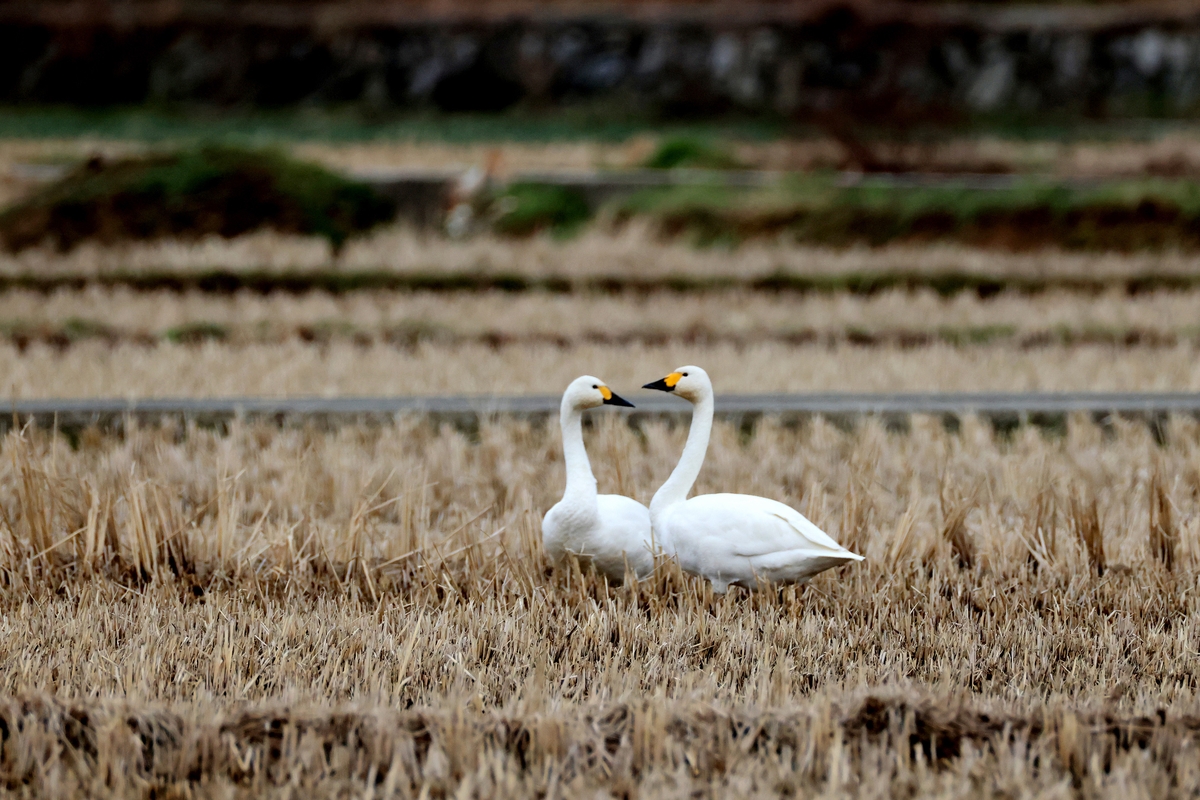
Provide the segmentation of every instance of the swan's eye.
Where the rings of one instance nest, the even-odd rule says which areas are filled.
[[[683,377],[687,377],[688,375],[689,374],[685,372],[681,374]]]
[[[593,389],[597,389],[600,387],[597,385],[593,385]]]

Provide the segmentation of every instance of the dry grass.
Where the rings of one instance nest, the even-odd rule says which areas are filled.
[[[699,362],[712,369],[720,392],[1117,390],[1133,391],[1200,390],[1200,360],[1196,359],[1200,293],[1107,294],[1093,299],[1063,292],[1032,296],[1002,295],[986,302],[968,294],[945,299],[928,292],[890,292],[867,298],[846,295],[794,297],[733,291],[708,294],[592,295],[361,292],[338,296],[324,294],[220,296],[94,289],[43,294],[16,291],[0,294],[0,396],[16,398],[110,396],[531,394],[556,393],[581,371],[602,375],[616,386],[634,389],[679,363]],[[208,335],[222,339],[198,345],[172,344]]]
[[[1006,140],[998,137],[976,137],[876,146],[878,155],[885,161],[907,164],[924,171],[976,172],[1000,169],[1021,173],[1048,174],[1063,177],[1114,178],[1151,174],[1195,176],[1200,169],[1200,140],[1195,131],[1178,131],[1144,141],[1118,139],[1107,141]],[[300,144],[293,147],[295,154],[335,167],[352,168],[390,167],[427,168],[433,164],[460,167],[481,166],[497,156],[499,172],[507,172],[638,167],[655,149],[656,139],[642,135],[621,143],[505,143],[457,145],[406,142],[333,145]],[[730,151],[738,163],[754,169],[801,171],[836,168],[845,164],[846,154],[843,146],[827,138],[758,142],[731,142]]]
[[[1003,295],[987,302],[966,294],[945,300],[931,293],[888,292],[874,297],[787,297],[735,291],[698,295],[663,293],[640,296],[469,293],[449,294],[376,292],[259,296],[246,293],[230,297],[91,289],[50,294],[11,292],[0,295],[0,322],[8,334],[0,345],[0,396],[16,398],[109,396],[530,394],[558,392],[581,371],[602,375],[616,386],[633,389],[679,363],[702,363],[712,370],[720,392],[1118,390],[1200,390],[1196,341],[1200,293],[1157,293],[1130,298],[1114,293],[1091,299],[1061,292],[1029,297]],[[211,330],[225,339],[197,345],[171,344],[169,337],[205,336]]]
[[[525,343],[497,348],[483,343],[399,347],[384,343],[358,345],[344,339],[320,346],[293,339],[277,344],[111,345],[93,339],[65,349],[36,343],[23,350],[12,344],[0,344],[0,397],[23,399],[59,397],[274,396],[356,396],[470,394],[556,394],[580,372],[602,375],[636,404],[640,386],[678,364],[701,363],[713,374],[717,393],[963,391],[1200,391],[1200,359],[1191,343],[1164,347],[1081,346],[1026,349],[1015,346],[957,347],[941,344],[918,348],[862,347],[847,344],[794,346],[783,342],[692,344],[580,344],[565,348],[553,343]]]
[[[792,296],[740,290],[684,294],[674,292],[562,295],[537,292],[413,292],[364,291],[335,295],[316,291],[302,295],[241,293],[233,296],[91,287],[81,290],[60,290],[49,294],[17,290],[0,293],[0,328],[57,328],[81,319],[129,335],[158,335],[181,326],[209,323],[225,327],[232,342],[271,341],[306,327],[321,335],[443,339],[491,337],[497,340],[543,337],[565,341],[687,338],[698,341],[774,338],[898,332],[960,334],[969,342],[972,331],[981,339],[1052,333],[1052,343],[1070,333],[1079,337],[1139,333],[1190,338],[1200,334],[1200,292],[1156,292],[1131,296],[1114,290],[1095,297],[1057,290],[1029,297],[1007,292],[983,301],[972,292],[944,298],[931,291],[887,291],[869,297],[846,294]]]
[[[697,491],[741,490],[788,501],[867,555],[865,563],[820,576],[808,587],[718,597],[665,565],[645,584],[613,590],[586,575],[550,573],[537,545],[538,518],[562,486],[556,431],[515,423],[485,424],[474,436],[414,419],[379,428],[304,429],[234,428],[225,436],[193,428],[131,431],[124,440],[85,434],[77,451],[41,432],[7,437],[0,462],[0,694],[0,782],[19,795],[217,795],[296,791],[411,796],[758,795],[1155,796],[1196,791],[1198,612],[1194,589],[1200,565],[1200,425],[1189,419],[1171,419],[1160,447],[1143,426],[1119,424],[1107,431],[1073,418],[1062,440],[1022,428],[1007,442],[970,419],[956,435],[917,417],[909,434],[890,434],[872,421],[847,434],[818,421],[795,429],[763,421],[751,436],[720,423]],[[588,440],[601,488],[646,498],[674,464],[685,430],[655,423],[633,432],[614,415],[599,416]],[[1161,493],[1172,509],[1175,561],[1169,570],[1154,550],[1149,498]],[[1095,511],[1055,514],[1074,491]],[[1108,569],[1098,575],[1090,541],[1102,545]],[[943,504],[961,531],[946,537]],[[970,542],[972,558],[965,562],[954,537]],[[1031,527],[1045,552],[1032,560]],[[1083,516],[1094,529],[1071,536]]]
[[[0,275],[92,275],[116,272],[192,272],[215,269],[284,271],[377,270],[430,276],[461,273],[539,277],[648,279],[678,276],[748,280],[777,275],[826,275],[899,272],[925,274],[956,272],[985,277],[1044,278],[1048,276],[1117,279],[1154,274],[1188,276],[1200,271],[1200,255],[1177,253],[1131,254],[1109,253],[1072,253],[1050,250],[1027,253],[1008,253],[951,245],[890,245],[873,249],[861,246],[838,250],[797,245],[787,240],[754,240],[731,249],[720,247],[700,249],[681,239],[663,240],[645,225],[634,222],[616,231],[598,225],[565,242],[542,237],[518,240],[481,236],[460,242],[395,226],[348,243],[336,260],[326,240],[264,232],[229,240],[213,237],[196,242],[165,241],[111,246],[85,244],[65,255],[46,248],[32,248],[15,255],[0,253]]]
[[[380,169],[463,170],[491,163],[497,174],[564,170],[587,171],[599,168],[620,168],[638,165],[654,149],[654,141],[648,138],[635,138],[620,144],[593,142],[556,142],[529,144],[510,142],[464,144],[460,145],[431,142],[360,143],[336,145],[308,142],[293,145],[290,150],[296,157],[317,162],[334,169],[367,172]],[[162,146],[130,141],[84,138],[54,139],[0,139],[0,208],[21,197],[37,184],[23,167],[30,164],[72,163],[97,155],[109,158],[123,156]]]
[[[1049,174],[1064,177],[1106,178],[1159,174],[1195,174],[1200,165],[1200,141],[1195,131],[1170,133],[1145,142],[1120,139],[1105,141],[1028,140],[1017,141],[987,136],[912,143],[875,144],[877,156],[886,162],[906,164],[919,170],[934,172],[978,172],[998,169],[1021,173]],[[792,170],[826,169],[846,165],[845,148],[831,140],[815,138],[806,140],[783,140],[768,142],[738,142],[731,147],[739,163],[759,169]],[[616,151],[609,157],[618,159],[623,155]]]
[[[1170,133],[1148,141],[1121,139],[1098,141],[1007,140],[997,137],[977,137],[918,143],[900,143],[877,146],[877,155],[887,162],[906,164],[930,172],[978,172],[997,168],[1013,172],[1047,174],[1064,177],[1112,178],[1150,174],[1194,176],[1200,167],[1200,140],[1193,131]],[[828,168],[844,164],[844,148],[829,140],[813,139],[805,141],[779,141],[764,143],[739,143],[733,147],[739,162],[764,169],[801,170]]]
[[[298,158],[315,161],[332,168],[364,172],[376,169],[409,169],[413,170],[491,168],[494,175],[501,177],[524,172],[585,171],[638,167],[655,149],[655,140],[649,137],[634,137],[623,143],[595,142],[486,142],[455,144],[443,142],[374,142],[349,144],[301,143],[291,146],[291,152]]]
[[[26,167],[48,164],[76,162],[95,155],[106,157],[116,157],[143,150],[145,146],[130,142],[123,142],[84,138],[72,139],[0,139],[0,209],[18,200],[36,188],[38,184]]]
[[[1176,132],[1148,141],[1016,141],[993,137],[960,138],[927,143],[884,146],[879,153],[888,160],[913,164],[932,171],[967,171],[1001,167],[1015,171],[1078,177],[1107,177],[1130,176],[1200,165],[1200,139],[1192,132]],[[356,170],[383,168],[467,168],[492,162],[498,173],[638,167],[657,147],[657,137],[642,134],[621,142],[483,142],[456,144],[428,141],[361,142],[340,144],[303,142],[290,146],[294,155],[336,168]],[[827,138],[729,143],[735,159],[750,168],[785,171],[823,169],[840,166],[846,155],[841,145]],[[146,148],[146,144],[130,141],[75,138],[69,139],[0,139],[0,176],[19,163],[86,158],[93,154],[118,155]]]

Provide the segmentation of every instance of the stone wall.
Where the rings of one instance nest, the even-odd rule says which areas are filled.
[[[173,103],[232,105],[357,104],[374,109],[500,110],[520,103],[533,108],[587,101],[649,113],[705,115],[733,111],[837,119],[900,119],[979,112],[1117,116],[1189,116],[1200,107],[1200,13],[1186,6],[1028,7],[788,4],[704,6],[553,6],[483,3],[487,14],[438,16],[426,7],[385,2],[347,7],[343,4],[0,3],[0,101],[88,104]]]

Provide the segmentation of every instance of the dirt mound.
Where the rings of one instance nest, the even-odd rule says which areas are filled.
[[[347,238],[395,217],[394,204],[363,185],[275,152],[212,146],[172,153],[108,161],[95,157],[0,216],[0,241],[8,251],[16,251],[48,241],[64,251],[90,239],[106,243],[173,236],[196,238],[212,234],[231,237],[265,227],[283,232],[321,235],[340,248]]]

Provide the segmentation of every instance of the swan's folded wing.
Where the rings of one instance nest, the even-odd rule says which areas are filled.
[[[847,550],[797,511],[782,503],[762,497],[738,494],[701,495],[686,502],[689,506],[697,502],[696,511],[714,515],[713,523],[725,524],[731,535],[737,536],[734,545],[736,555],[752,558],[776,552],[803,549],[838,556],[848,554]]]
[[[611,578],[622,579],[627,568],[631,568],[643,580],[654,571],[654,554],[663,548],[654,540],[650,516],[647,508],[633,499],[617,495],[598,495],[597,502],[599,521],[596,561]]]
[[[813,523],[797,511],[784,504],[773,501],[767,501],[778,509],[771,512],[783,519],[794,528],[807,540],[816,547],[827,549],[838,552],[845,552],[845,548]]]
[[[622,529],[649,538],[651,529],[650,515],[646,506],[628,497],[617,495],[597,495],[597,507],[599,516],[604,524]]]

